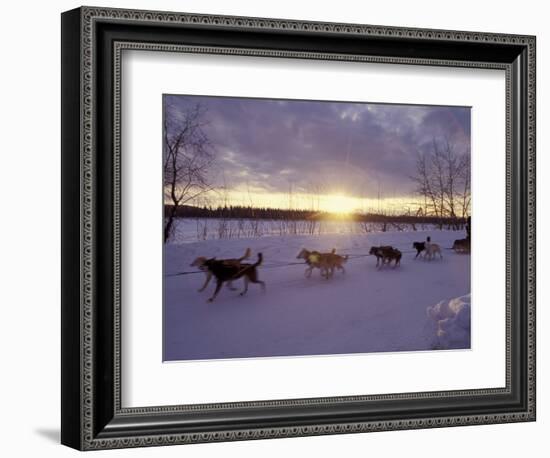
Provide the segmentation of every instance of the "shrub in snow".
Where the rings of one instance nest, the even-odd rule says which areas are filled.
[[[434,322],[435,327],[434,348],[441,349],[459,349],[470,348],[470,318],[471,314],[470,303],[470,294],[460,297],[442,301],[435,305],[427,308],[428,317]]]

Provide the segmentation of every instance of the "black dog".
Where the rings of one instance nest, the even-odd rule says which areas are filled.
[[[377,259],[376,265],[378,268],[380,261],[381,263],[380,267],[383,267],[386,263],[390,264],[393,259],[395,262],[395,267],[400,264],[400,262],[402,255],[400,251],[396,249],[391,246],[378,246],[380,247],[372,246],[369,252],[370,255],[375,255]]]
[[[240,265],[228,265],[222,260],[216,260],[215,258],[206,260],[203,265],[213,274],[217,282],[215,290],[212,296],[208,300],[208,302],[212,302],[219,292],[224,282],[232,281],[242,277],[244,277],[245,289],[240,293],[242,297],[248,290],[248,286],[249,282],[257,283],[261,285],[262,289],[265,290],[265,283],[258,279],[257,267],[262,263],[263,258],[262,253],[258,253],[258,261],[254,264],[241,263]]]
[[[413,242],[413,249],[414,247],[417,251],[417,255],[416,253],[415,260],[421,253],[421,252],[425,250],[425,242]]]

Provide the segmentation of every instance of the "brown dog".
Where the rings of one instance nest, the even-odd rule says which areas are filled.
[[[304,259],[308,267],[305,272],[305,276],[309,278],[314,268],[320,269],[321,275],[327,279],[333,275],[335,269],[341,270],[345,274],[345,270],[343,265],[347,260],[349,256],[343,256],[336,254],[336,250],[334,249],[329,253],[323,253],[316,251],[310,251],[304,248],[300,252],[297,256],[297,259]]]
[[[219,292],[224,282],[225,283],[243,277],[245,285],[244,289],[240,294],[242,297],[248,290],[248,286],[249,282],[261,284],[262,290],[265,290],[265,283],[258,279],[257,267],[262,263],[263,258],[262,253],[258,253],[258,262],[251,264],[227,265],[224,260],[209,259],[205,261],[203,265],[209,270],[216,279],[216,288],[213,294],[208,300],[208,302],[212,302]]]
[[[346,256],[336,254],[336,250],[334,248],[331,253],[328,254],[328,261],[330,272],[330,276],[334,275],[333,274],[335,269],[342,271],[345,275],[345,270],[344,265],[347,261],[349,256],[345,255]]]
[[[189,265],[192,267],[196,267],[200,270],[204,271],[206,275],[206,279],[204,285],[197,292],[202,292],[206,288],[210,281],[213,275],[208,269],[205,265],[207,258],[205,257],[198,257]],[[244,255],[239,258],[219,260],[227,265],[239,266],[243,260],[248,259],[251,254],[251,249],[247,248]],[[232,285],[230,280],[227,284],[228,288],[232,290],[237,290]]]
[[[311,276],[313,269],[319,268],[322,276],[328,279],[329,277],[329,264],[328,257],[329,253],[323,253],[316,251],[310,251],[304,248],[299,253],[297,256],[297,259],[304,259],[308,267],[303,274],[308,278]]]
[[[469,253],[470,251],[470,240],[471,239],[468,238],[464,239],[458,239],[454,241],[452,249],[456,252],[459,253]]]

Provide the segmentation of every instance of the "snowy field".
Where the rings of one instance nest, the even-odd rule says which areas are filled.
[[[455,239],[465,237],[464,232],[431,230],[424,231],[364,232],[343,228],[318,235],[269,235],[197,241],[190,224],[189,235],[165,246],[164,298],[164,361],[278,356],[315,355],[430,350],[470,347],[470,255],[456,254],[449,249]],[[239,293],[243,280],[233,282],[239,291],[232,291],[224,287],[212,304],[207,302],[215,287],[214,278],[203,293],[198,292],[205,279],[204,273],[180,274],[196,270],[189,265],[197,257],[235,258],[241,256],[248,246],[253,250],[249,261],[255,262],[258,251],[263,253],[264,261],[259,270],[260,279],[266,282],[267,289],[264,294],[258,285],[250,284],[248,294],[242,298]],[[305,265],[297,264],[296,254],[302,249],[326,251],[336,248],[337,253],[351,255],[346,265],[346,273],[336,272],[329,281],[321,277],[317,269],[309,279],[304,277]],[[375,257],[367,255],[372,245],[392,245],[404,252],[400,267],[377,269]],[[412,241],[423,241],[428,235],[443,248],[443,258],[430,261],[415,258]]]
[[[225,238],[245,238],[271,236],[296,235],[364,234],[374,232],[380,232],[385,228],[389,232],[413,230],[412,224],[399,224],[371,222],[359,223],[361,222],[331,220],[317,221],[263,220],[231,219],[199,218],[177,218],[175,226],[175,230],[170,242],[176,244]],[[416,230],[429,230],[433,226],[429,224],[416,224]]]

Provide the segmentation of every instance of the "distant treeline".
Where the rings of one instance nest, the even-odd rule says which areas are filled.
[[[317,221],[330,220],[340,220],[344,219],[349,221],[412,224],[430,224],[450,226],[463,226],[466,222],[466,218],[456,218],[402,214],[404,215],[394,215],[371,213],[362,214],[358,213],[339,215],[327,212],[322,212],[307,210],[296,210],[239,206],[215,207],[200,207],[183,205],[177,208],[175,212],[175,217],[186,218],[210,218],[272,220],[298,221],[303,220]],[[165,214],[170,213],[173,209],[171,205],[165,205]]]

